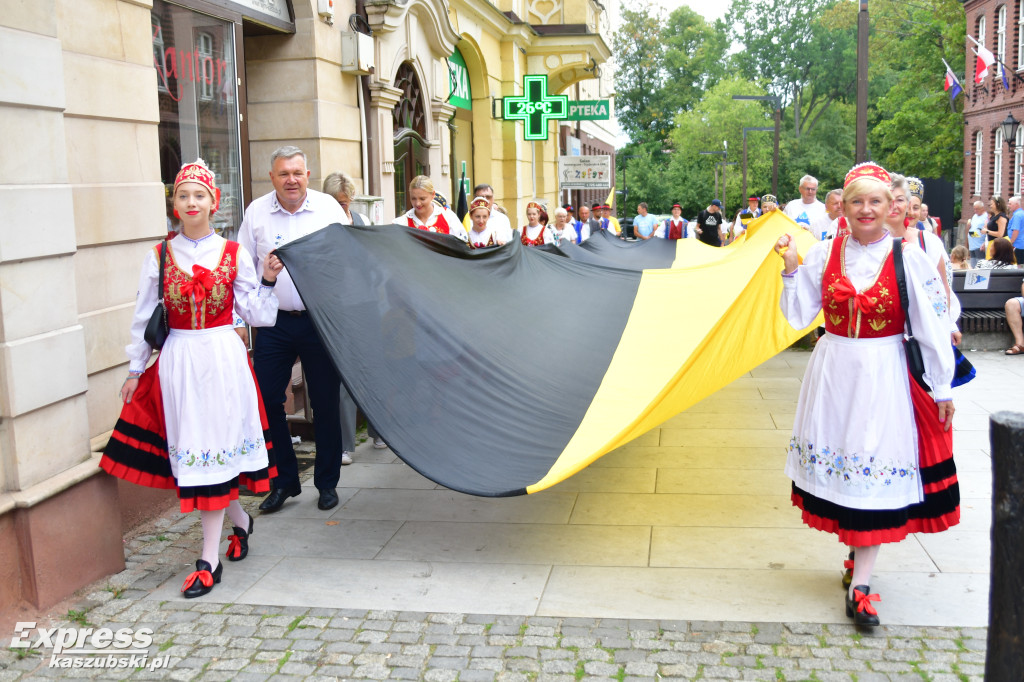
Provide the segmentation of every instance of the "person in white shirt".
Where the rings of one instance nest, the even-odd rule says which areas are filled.
[[[585,205],[581,205],[578,210],[579,219],[572,222],[576,233],[576,243],[579,244],[588,239],[591,235],[591,222],[590,218],[591,212],[590,208]]]
[[[987,238],[985,232],[990,217],[986,211],[984,203],[978,200],[973,203],[973,214],[970,219],[970,223],[968,233],[968,246],[971,256],[971,265],[973,266],[978,260],[986,257]]]
[[[487,199],[489,212],[488,223],[492,232],[495,236],[496,242],[502,244],[510,242],[513,238],[513,230],[507,216],[500,211],[495,210],[494,193],[493,187],[485,183],[474,186],[474,198],[482,197]],[[463,226],[468,231],[472,226],[471,216],[467,213],[463,220]]]
[[[574,227],[569,220],[568,211],[564,208],[560,207],[555,209],[553,216],[554,222],[552,227],[555,238],[556,245],[563,240],[578,243],[577,235]]]
[[[337,488],[343,451],[340,409],[340,378],[316,332],[286,268],[278,277],[275,293],[279,301],[279,312],[274,326],[261,329],[255,338],[253,359],[254,369],[264,402],[277,461],[278,474],[273,490],[260,506],[260,510],[268,513],[278,511],[286,499],[301,494],[297,464],[284,409],[285,393],[297,357],[303,362],[311,405],[318,416],[315,427],[316,456],[313,480],[319,492],[318,507],[324,511],[338,505]],[[275,190],[255,199],[248,207],[239,230],[239,242],[252,257],[258,274],[262,276],[264,258],[278,247],[334,224],[349,224],[350,220],[336,200],[328,195],[308,188],[310,172],[307,168],[305,154],[296,146],[283,146],[271,155],[269,176]]]
[[[840,234],[848,232],[848,225],[843,213],[842,196],[842,189],[834,189],[827,194],[825,202],[826,212],[830,222],[823,239],[831,239]]]
[[[395,223],[413,228],[436,233],[448,234],[465,242],[468,238],[467,232],[455,213],[448,208],[441,206],[433,200],[436,194],[432,181],[426,176],[421,175],[413,178],[409,186],[408,197],[414,207],[395,219]]]
[[[794,200],[787,203],[784,213],[805,229],[812,233],[818,240],[822,239],[826,232],[831,221],[827,216],[825,205],[816,198],[818,186],[818,180],[812,176],[806,175],[800,179],[799,189],[801,196],[800,200]]]

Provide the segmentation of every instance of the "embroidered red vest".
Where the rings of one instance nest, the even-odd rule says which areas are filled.
[[[677,224],[673,219],[668,219],[665,223],[669,226],[667,239],[678,240],[683,238],[683,227],[685,223],[681,218]]]
[[[408,217],[408,223],[409,227],[431,232],[446,234],[450,234],[450,229],[445,219],[443,214],[438,214],[434,225],[430,226],[419,224],[417,224],[413,217]]]
[[[469,233],[469,244],[470,248],[484,248],[491,247],[496,245],[493,232],[488,237],[486,243],[479,241],[474,241],[475,233],[471,230]]]
[[[863,291],[858,292],[846,274],[845,265],[845,252],[850,236],[846,235],[832,240],[822,279],[822,299],[826,330],[831,333],[851,338],[876,338],[903,334],[905,318],[899,299],[894,267],[891,252],[883,261],[873,283]]]
[[[850,231],[847,220],[844,216],[840,216],[838,219],[837,229],[835,237],[836,238],[850,234]]]
[[[532,240],[527,237],[527,226],[524,226],[521,231],[521,243],[526,246],[541,246],[545,243],[544,240],[545,229],[542,228],[536,239]]]
[[[164,278],[164,301],[167,311],[169,327],[177,329],[203,329],[233,324],[233,282],[237,276],[237,255],[239,243],[231,241],[226,241],[218,264],[212,271],[196,264],[191,274],[180,268],[175,261],[172,248],[168,248]]]

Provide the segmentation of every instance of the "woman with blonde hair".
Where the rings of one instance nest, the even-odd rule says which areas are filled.
[[[405,225],[411,228],[451,235],[465,242],[469,239],[466,231],[457,215],[448,208],[441,206],[435,202],[435,189],[431,180],[426,176],[421,175],[413,178],[408,189],[409,200],[413,207],[403,215],[396,218],[395,223]]]
[[[812,245],[800,265],[793,238],[785,234],[775,246],[784,261],[781,309],[793,328],[806,328],[824,311],[826,331],[813,350],[802,384],[785,471],[792,480],[792,500],[809,527],[838,535],[839,541],[854,548],[852,582],[844,598],[846,613],[859,626],[877,626],[880,621],[869,586],[881,544],[901,541],[910,533],[939,532],[959,522],[959,495],[952,456],[951,426],[954,409],[950,394],[954,363],[949,337],[944,285],[929,258],[919,249],[892,238],[885,224],[893,202],[889,173],[875,164],[860,164],[847,174],[842,198],[851,233]],[[919,347],[927,391],[908,373],[908,355],[904,348],[904,328],[911,329]]]

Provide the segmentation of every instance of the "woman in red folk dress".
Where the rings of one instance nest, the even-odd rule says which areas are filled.
[[[954,370],[944,283],[928,257],[917,246],[898,242],[905,276],[908,315],[904,315],[893,256],[894,240],[884,224],[893,204],[889,173],[876,165],[864,164],[852,168],[844,183],[843,202],[851,233],[813,245],[801,265],[790,235],[783,236],[775,247],[784,259],[782,311],[794,328],[805,328],[824,310],[826,333],[814,348],[801,388],[785,472],[792,480],[792,499],[807,526],[835,534],[841,542],[853,548],[852,582],[845,597],[846,613],[859,626],[878,626],[877,594],[870,594],[869,585],[881,544],[901,541],[910,533],[937,533],[959,522],[959,492],[952,455],[952,403],[950,385]],[[928,391],[910,377],[903,341],[907,321],[920,345]]]
[[[263,281],[257,280],[251,258],[237,242],[230,242],[212,232],[209,219],[220,201],[213,174],[201,159],[184,166],[175,179],[173,205],[184,226],[181,233],[147,253],[140,278],[128,352],[130,372],[120,392],[125,405],[99,465],[112,475],[146,486],[177,489],[182,513],[199,510],[204,534],[202,555],[181,590],[188,599],[206,594],[221,580],[223,566],[217,558],[226,508],[233,526],[226,558],[237,562],[246,557],[254,522],[237,501],[239,484],[255,492],[267,492],[276,473],[264,410],[244,344],[232,328],[233,309],[253,326],[273,326],[279,305],[272,289],[283,266],[275,255],[267,255]],[[157,304],[161,277],[170,332],[155,363],[146,369],[152,350],[143,333]],[[164,271],[159,273],[160,249],[166,249]]]
[[[554,243],[556,240],[552,229],[545,224],[541,222],[542,216],[546,216],[541,205],[535,202],[531,202],[527,204],[526,212],[528,224],[520,229],[520,240],[523,245],[528,246],[539,246]]]
[[[431,180],[426,176],[415,176],[410,183],[408,195],[413,208],[395,220],[396,224],[405,225],[411,228],[451,235],[463,241],[468,241],[468,236],[464,227],[456,214],[449,209],[435,202],[435,190]]]

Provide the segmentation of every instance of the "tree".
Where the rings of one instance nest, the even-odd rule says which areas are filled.
[[[963,116],[953,109],[942,87],[945,70],[942,58],[952,65],[965,64],[964,36],[966,27],[963,5],[957,0],[918,0],[909,4],[885,0],[875,4],[879,9],[872,19],[871,77],[885,78],[891,85],[874,103],[874,117],[869,132],[870,147],[876,159],[889,169],[925,177],[959,178],[963,167]],[[997,79],[988,87],[1002,87]]]
[[[856,33],[849,25],[834,22],[835,14],[845,12],[855,5],[847,0],[733,0],[727,18],[729,25],[738,27],[744,51],[737,61],[748,79],[763,83],[770,93],[779,97],[783,104],[792,108],[794,134],[797,138],[813,129],[827,109],[835,102],[844,102],[855,96],[856,80]]]
[[[664,141],[668,139],[676,114],[691,108],[723,74],[727,42],[721,27],[708,24],[703,17],[688,7],[679,7],[664,21],[648,3],[635,6],[623,6],[621,26],[613,35],[613,45],[616,56],[616,109],[619,123],[633,142]]]

